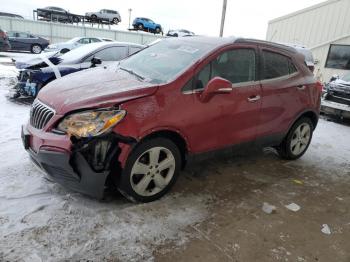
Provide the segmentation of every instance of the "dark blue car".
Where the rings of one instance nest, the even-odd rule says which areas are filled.
[[[40,53],[50,44],[49,40],[46,39],[29,33],[23,32],[19,32],[11,31],[7,33],[9,34],[8,35],[11,46],[11,50],[16,51],[29,51],[35,54],[39,54]]]
[[[36,58],[38,63],[34,64],[28,60],[26,69],[21,69],[18,78],[18,83],[16,84],[12,93],[13,98],[17,98],[21,96],[30,97],[36,97],[39,91],[50,82],[56,79],[72,73],[100,65],[105,65],[112,62],[121,60],[130,55],[144,48],[144,46],[132,43],[114,42],[100,42],[82,46],[60,56],[54,55],[49,57],[41,53],[40,58]],[[25,63],[21,63],[19,66],[23,67]]]

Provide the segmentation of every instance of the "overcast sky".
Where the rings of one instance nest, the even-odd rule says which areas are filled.
[[[28,18],[32,18],[32,10],[38,8],[48,6],[58,6],[78,14],[83,14],[90,11],[96,11],[104,8],[109,9],[118,10],[122,17],[122,23],[118,25],[115,29],[126,29],[128,26],[128,20],[129,16],[128,9],[132,9],[131,19],[137,16],[147,17],[162,25],[165,32],[171,29],[176,29],[183,28],[193,31],[197,34],[206,35],[217,36],[219,33],[222,5],[222,0],[130,0],[124,1],[100,0],[96,1],[84,0],[1,0],[0,11],[7,12],[16,13]],[[272,19],[324,1],[321,0],[245,0],[228,0],[224,36],[232,35],[237,36],[265,39],[268,21]]]

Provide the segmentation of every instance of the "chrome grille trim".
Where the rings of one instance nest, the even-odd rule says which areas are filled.
[[[55,110],[36,99],[33,103],[30,112],[30,124],[34,127],[38,129],[43,129],[50,120],[55,114]]]

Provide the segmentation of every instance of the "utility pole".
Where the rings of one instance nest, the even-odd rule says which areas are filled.
[[[131,15],[132,9],[131,8],[128,9],[129,15],[129,30],[130,28],[131,19]]]
[[[224,36],[223,35],[224,26],[225,20],[226,8],[227,4],[227,0],[223,0],[222,14],[221,21],[220,33],[220,37]]]

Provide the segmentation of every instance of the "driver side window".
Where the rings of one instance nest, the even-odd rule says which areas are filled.
[[[227,51],[221,54],[215,59],[205,66],[195,77],[196,81],[194,89],[197,90],[203,89],[212,78],[216,77],[221,77],[230,81],[234,84],[237,83],[242,83],[246,82],[255,81],[256,69],[255,51],[253,49],[243,48],[241,49],[235,49]]]

